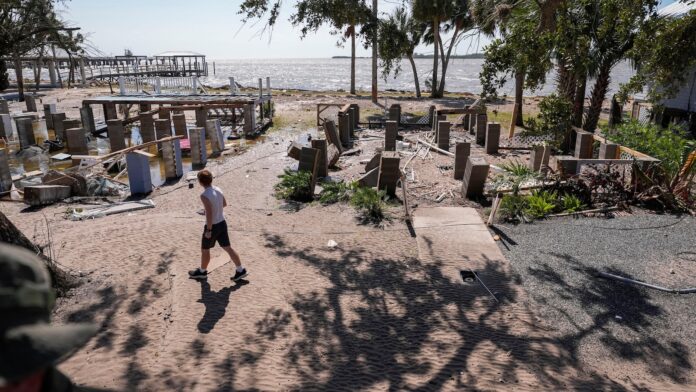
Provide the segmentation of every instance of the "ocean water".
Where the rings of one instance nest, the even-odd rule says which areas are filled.
[[[258,87],[258,78],[263,78],[270,77],[272,89],[295,89],[325,91],[335,91],[341,89],[348,92],[350,88],[350,58],[336,59],[303,59],[209,60],[209,76],[201,79],[202,84],[213,87],[229,86],[229,77],[234,77],[236,82],[246,87]],[[452,92],[466,92],[478,94],[481,90],[481,84],[478,77],[483,63],[483,59],[451,59],[447,74],[446,90]],[[409,61],[403,59],[400,73],[397,78],[389,77],[386,81],[381,76],[378,82],[380,90],[390,89],[408,91],[415,91],[413,75]],[[356,86],[358,90],[369,91],[371,87],[371,59],[359,57],[356,61]],[[620,83],[626,83],[634,72],[626,61],[617,65],[612,71],[610,90],[608,96],[618,90]],[[432,59],[415,59],[422,91],[425,87],[425,80],[431,76],[432,66]],[[540,90],[526,91],[525,95],[547,95],[555,91],[554,76],[553,70],[547,77],[547,82]],[[500,89],[499,94],[514,95],[514,79]],[[592,84],[588,83],[587,95],[589,95]],[[215,64],[215,75],[213,75],[213,60]]]

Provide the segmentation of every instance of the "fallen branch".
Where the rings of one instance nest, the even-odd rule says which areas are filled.
[[[655,285],[640,281],[631,279],[608,273],[602,272],[598,272],[599,277],[616,280],[626,283],[642,286],[658,290],[660,291],[678,294],[685,294],[696,293],[696,287],[693,288],[679,289],[666,288],[661,286]]]
[[[575,215],[591,213],[604,213],[614,211],[619,209],[618,205],[613,207],[587,210],[581,211],[564,213],[549,215],[546,217],[559,217]]]

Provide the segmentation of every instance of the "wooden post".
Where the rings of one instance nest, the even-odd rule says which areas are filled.
[[[515,104],[513,108],[513,111],[511,121],[509,128],[509,133],[508,138],[511,139],[514,137],[514,133],[516,124],[516,119],[519,114],[519,107],[517,107],[521,104]]]

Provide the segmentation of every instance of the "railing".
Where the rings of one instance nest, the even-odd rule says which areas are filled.
[[[120,95],[197,95],[202,88],[197,76],[189,77],[131,77],[122,76],[118,78]]]

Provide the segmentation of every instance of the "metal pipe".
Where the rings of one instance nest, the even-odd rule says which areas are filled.
[[[642,286],[658,290],[660,291],[678,294],[685,294],[696,293],[696,287],[692,288],[680,289],[673,289],[655,285],[623,277],[608,273],[602,272],[598,272],[599,276],[604,278],[617,280],[626,283]]]

